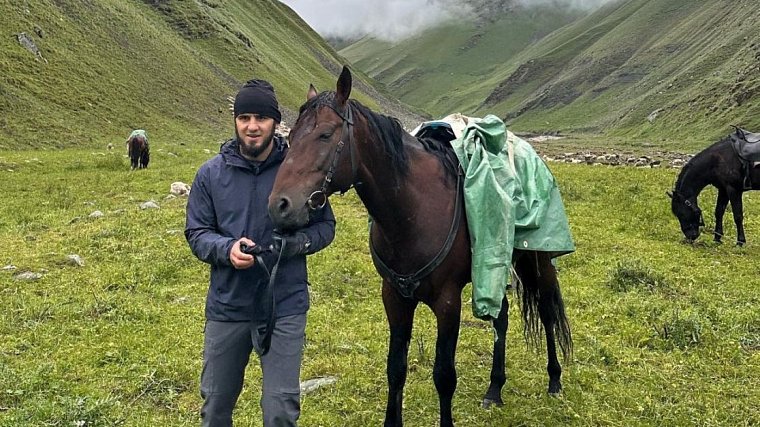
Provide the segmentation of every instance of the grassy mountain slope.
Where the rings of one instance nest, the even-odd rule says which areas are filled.
[[[363,39],[341,50],[341,54],[370,76],[385,84],[389,91],[410,105],[415,105],[435,115],[445,114],[455,110],[463,111],[472,109],[499,82],[491,77],[498,74],[504,63],[531,44],[558,28],[578,18],[580,12],[561,8],[545,7],[527,9],[516,5],[511,1],[491,1],[492,6],[499,6],[502,11],[497,14],[484,12],[481,16],[465,16],[398,43],[385,42],[370,38]],[[482,11],[485,5],[479,2],[475,11]],[[477,3],[471,0],[469,4]]]
[[[478,54],[485,74],[474,80],[451,79],[438,81],[437,92],[441,98],[430,103],[404,96],[406,85],[394,86],[393,69],[378,73],[351,47],[340,52],[380,80],[407,102],[427,108],[435,115],[457,110],[477,115],[494,113],[508,120],[518,130],[549,131],[554,130],[601,133],[631,137],[681,138],[678,132],[686,132],[690,137],[707,140],[726,133],[730,124],[740,124],[752,129],[760,129],[760,35],[753,23],[760,19],[760,9],[754,0],[667,0],[626,0],[605,7],[556,31],[501,62],[490,62],[490,50],[485,49]],[[404,62],[404,70],[428,69],[424,59],[410,56]],[[415,48],[425,36],[393,47],[399,51]],[[450,52],[457,52],[451,60],[460,61],[461,44],[444,46]],[[442,50],[446,39],[428,39]]]
[[[275,0],[66,0],[10,1],[0,0],[0,23],[3,28],[0,47],[0,148],[58,147],[122,142],[133,128],[146,128],[152,139],[180,141],[227,137],[231,132],[232,123],[226,97],[234,94],[242,82],[254,77],[269,79],[275,86],[287,121],[290,125],[310,83],[322,89],[333,88],[343,59],[288,7]],[[19,42],[19,33],[24,33],[40,51],[38,56]],[[374,107],[376,103],[358,89],[354,96]]]

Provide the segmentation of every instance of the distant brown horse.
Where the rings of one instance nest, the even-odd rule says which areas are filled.
[[[337,92],[317,93],[312,86],[290,135],[290,149],[277,175],[269,201],[269,212],[275,226],[283,230],[296,229],[307,223],[311,210],[321,209],[330,194],[354,187],[372,219],[370,246],[375,266],[383,280],[382,296],[390,331],[390,341],[387,359],[388,396],[385,417],[385,426],[402,426],[402,396],[407,374],[407,359],[415,310],[420,302],[431,308],[437,318],[437,338],[433,377],[439,397],[440,423],[442,427],[453,427],[452,400],[457,383],[455,355],[460,325],[462,288],[470,281],[471,255],[467,218],[463,211],[462,185],[458,162],[450,144],[434,140],[419,140],[404,132],[397,119],[375,113],[349,97],[352,83],[350,71],[345,67],[337,82]],[[540,332],[538,321],[543,323],[546,338],[550,394],[561,390],[561,367],[557,357],[556,342],[567,357],[573,345],[555,269],[547,252],[514,250],[513,262],[521,281],[517,291],[521,296],[527,339],[536,340]],[[505,296],[497,319],[492,320],[496,335],[489,385],[482,405],[502,404],[501,390],[505,382],[505,350],[508,304]]]
[[[141,169],[143,168],[147,168],[150,158],[148,141],[143,135],[136,135],[127,140],[128,149],[128,153],[131,163],[131,169],[133,170],[137,168]]]

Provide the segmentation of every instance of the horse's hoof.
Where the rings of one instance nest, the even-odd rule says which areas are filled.
[[[547,391],[550,396],[556,397],[560,395],[562,389],[561,384],[562,383],[557,382],[555,383],[550,383]]]
[[[744,242],[738,241],[736,245],[738,247],[742,247],[744,246],[746,242]]]
[[[503,406],[503,402],[500,398],[497,400],[492,399],[488,398],[484,398],[482,404],[482,408],[484,409],[488,409],[492,406],[496,406],[499,407]]]

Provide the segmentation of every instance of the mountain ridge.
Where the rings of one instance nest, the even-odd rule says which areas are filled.
[[[740,124],[753,129],[760,129],[760,35],[751,24],[760,18],[760,8],[752,1],[625,0],[608,4],[585,16],[579,17],[532,42],[506,46],[516,51],[508,59],[491,54],[492,48],[471,48],[472,56],[483,59],[483,72],[476,76],[460,73],[447,80],[430,70],[426,57],[403,56],[403,63],[394,63],[386,59],[414,49],[422,53],[430,46],[458,54],[439,60],[457,62],[464,44],[452,44],[434,29],[393,46],[365,39],[338,52],[385,85],[393,95],[434,115],[443,115],[455,109],[472,115],[497,114],[517,130],[541,133],[551,132],[592,133],[634,138],[676,138],[686,134],[693,140],[706,141],[728,133],[730,124]],[[483,37],[510,40],[518,27],[490,26]],[[495,18],[495,22],[512,22],[519,17],[530,20],[525,11],[517,15],[512,11]],[[468,22],[448,26],[449,34],[458,31],[467,34]],[[387,50],[386,56],[378,55],[377,45]],[[435,89],[420,83],[435,80]],[[538,8],[536,14],[547,14],[547,10]],[[524,21],[526,28],[538,26]],[[389,64],[380,70],[376,64]]]

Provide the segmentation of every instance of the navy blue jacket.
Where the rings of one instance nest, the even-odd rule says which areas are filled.
[[[273,225],[268,215],[268,200],[277,171],[287,152],[287,146],[281,137],[275,137],[271,154],[264,162],[256,166],[240,155],[237,140],[227,141],[221,148],[219,154],[203,164],[197,172],[187,203],[185,236],[194,255],[211,266],[210,285],[207,296],[205,313],[208,320],[221,321],[263,320],[267,313],[258,307],[265,303],[260,296],[268,280],[264,271],[256,265],[244,270],[237,270],[231,264],[229,256],[233,243],[243,236],[268,249],[272,242]],[[281,260],[274,283],[275,309],[277,317],[306,313],[309,307],[306,260],[305,254]],[[311,242],[309,253],[313,253],[327,246],[334,239],[335,219],[329,203],[324,208],[312,214],[309,224],[300,230],[308,235]],[[276,254],[264,254],[264,261],[270,271],[276,259]]]

